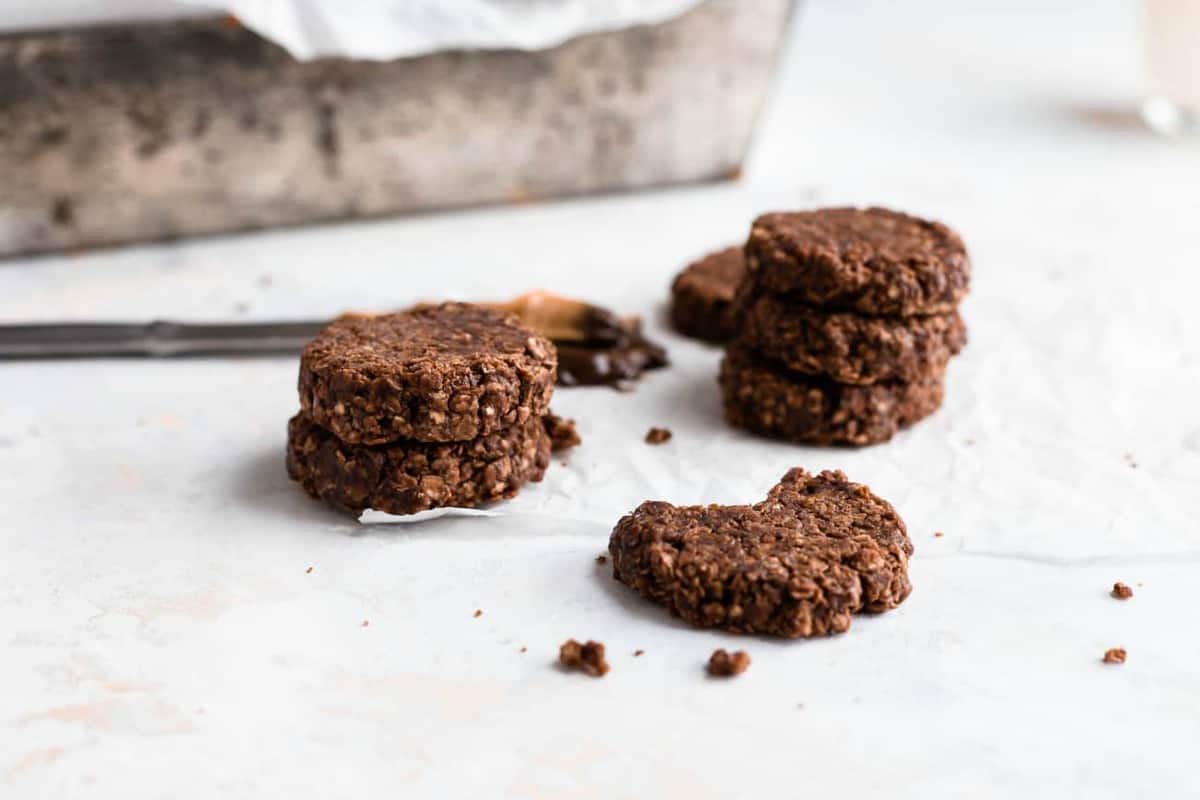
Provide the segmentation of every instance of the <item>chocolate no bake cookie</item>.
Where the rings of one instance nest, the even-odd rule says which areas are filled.
[[[816,636],[847,631],[852,614],[862,611],[877,613],[896,607],[911,593],[906,567],[913,550],[903,522],[891,505],[837,471],[811,475],[799,468],[789,471],[764,500],[753,505],[681,507],[648,500],[618,522],[609,540],[615,578],[693,625],[789,637]]]
[[[550,459],[551,437],[543,417],[532,417],[515,425],[463,442],[426,443],[409,440],[373,446],[348,444],[300,413],[288,423],[287,469],[290,477],[300,482],[308,494],[342,510],[357,513],[369,508],[393,514],[408,514],[445,506],[470,507],[513,496],[527,482],[541,480]]]
[[[520,324],[516,317],[477,305],[447,303],[387,315],[346,317],[333,322],[303,349],[299,379],[300,407],[311,420],[350,444],[379,444],[405,439],[428,441],[461,441],[519,426],[546,413],[554,384],[557,361],[552,342]]]
[[[951,357],[961,351],[967,340],[966,326],[957,312],[930,316],[895,318],[870,316],[849,312],[828,312],[770,294],[743,291],[737,302],[741,344],[797,372],[826,376],[835,381],[848,384],[870,384],[885,380],[917,381],[942,373]]]
[[[962,239],[947,226],[885,209],[832,208],[806,212],[766,214],[755,220],[745,248],[746,269],[768,291],[792,294],[803,301],[830,309],[851,310],[867,314],[903,316],[950,313],[969,289],[970,264]]]
[[[745,273],[745,265],[741,246],[734,246],[712,253],[686,267],[675,279],[672,285],[671,321],[676,330],[688,336],[715,343],[727,341],[735,332],[732,306],[737,289]]]
[[[721,364],[720,379],[726,419],[730,424],[762,435],[796,442],[822,445],[841,444],[860,446],[888,441],[899,429],[930,415],[940,406],[943,396],[943,377],[940,373],[912,382],[889,381],[862,386],[837,383],[826,378],[788,372],[739,345],[729,347]]]

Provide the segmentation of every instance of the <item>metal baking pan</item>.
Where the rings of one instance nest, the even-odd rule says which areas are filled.
[[[791,15],[793,0],[711,0],[665,23],[580,37],[552,50],[447,52],[386,62],[340,60],[296,61],[279,47],[230,21],[208,20],[13,34],[0,37],[0,256],[51,251],[487,203],[523,202],[545,198],[737,176]]]

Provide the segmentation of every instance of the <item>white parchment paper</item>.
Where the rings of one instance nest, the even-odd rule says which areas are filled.
[[[556,203],[483,209],[14,260],[0,267],[0,321],[309,318],[433,297],[497,298],[541,286],[641,315],[674,362],[627,394],[585,388],[555,392],[555,412],[578,420],[583,443],[489,518],[450,516],[413,524],[361,525],[312,501],[284,474],[284,421],[297,410],[295,358],[9,363],[0,373],[0,797],[204,800],[374,798],[783,798],[817,796],[878,800],[1198,798],[1194,750],[1200,738],[1200,645],[1193,612],[1200,565],[1200,272],[1197,268],[1200,160],[1191,146],[1154,137],[1134,116],[1138,54],[1132,4],[1118,0],[1006,3],[832,1],[807,3],[742,182]],[[778,208],[880,203],[949,222],[965,236],[976,271],[964,312],[972,341],[950,367],[944,408],[886,445],[858,450],[796,447],[752,437],[723,425],[715,378],[720,352],[671,333],[662,309],[673,274],[691,258],[744,237],[753,215]],[[813,641],[780,641],[691,629],[611,578],[612,563],[596,563],[618,518],[648,498],[680,503],[756,501],[791,466],[842,470],[897,506],[913,537],[912,596],[891,613],[857,616],[847,634]],[[567,637],[605,642],[612,671],[601,680],[556,669],[557,648]],[[706,678],[703,665],[715,647],[749,652],[752,668],[730,682]],[[650,425],[671,427],[675,438],[655,448],[641,441]],[[1126,664],[1101,663],[1110,647],[1128,649]],[[1127,602],[1108,595],[1118,579],[1136,592]]]

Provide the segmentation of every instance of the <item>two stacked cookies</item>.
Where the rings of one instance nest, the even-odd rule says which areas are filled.
[[[345,317],[326,327],[302,352],[299,380],[300,412],[288,422],[287,471],[310,495],[354,514],[369,508],[395,514],[408,514],[445,506],[471,507],[514,495],[524,483],[542,479],[553,445],[568,446],[576,441],[573,429],[548,413],[558,364],[553,344],[508,314],[475,305],[448,303],[395,314]]]
[[[767,214],[756,219],[744,249],[745,271],[733,308],[735,334],[722,362],[720,378],[726,417],[731,424],[764,435],[802,443],[864,445],[887,441],[899,430],[933,413],[943,401],[945,365],[966,344],[966,328],[956,309],[969,288],[970,264],[961,238],[944,225],[884,209],[833,208],[809,212]]]

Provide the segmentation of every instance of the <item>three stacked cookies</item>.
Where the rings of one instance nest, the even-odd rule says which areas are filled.
[[[300,412],[288,422],[287,472],[311,495],[341,509],[356,513],[369,508],[396,514],[408,514],[444,506],[474,506],[514,495],[524,483],[542,479],[552,450],[577,443],[573,427],[548,413],[558,364],[553,344],[508,314],[475,305],[450,303],[386,315],[343,317],[325,328],[302,352],[299,380]]]
[[[969,288],[970,264],[961,238],[946,226],[885,209],[834,208],[808,212],[767,214],[756,219],[744,249],[745,270],[732,311],[736,332],[721,364],[720,380],[727,422],[763,435],[802,443],[864,445],[887,441],[900,429],[933,413],[943,401],[943,378],[947,363],[966,344],[966,328],[956,309]]]

